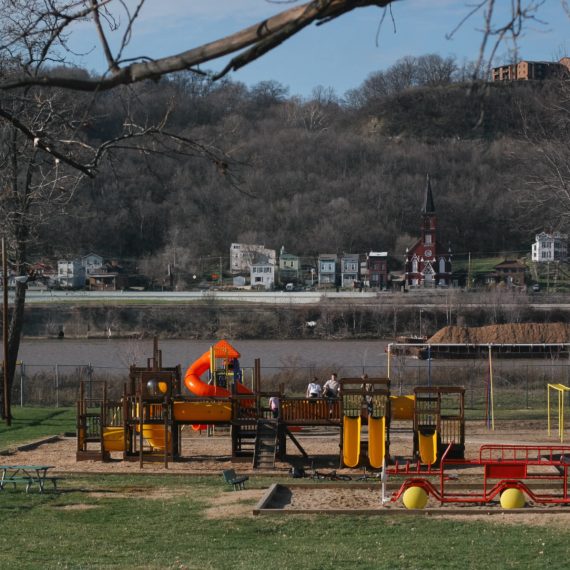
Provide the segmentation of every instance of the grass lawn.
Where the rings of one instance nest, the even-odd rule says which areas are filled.
[[[49,436],[62,434],[66,432],[74,432],[76,428],[75,408],[39,408],[27,407],[23,408],[12,406],[12,425],[8,428],[4,422],[0,422],[0,451],[18,444],[36,440]]]
[[[500,523],[497,518],[489,518],[489,522],[471,522],[457,519],[439,520],[420,515],[416,517],[320,516],[254,517],[248,513],[255,499],[244,499],[247,508],[240,514],[214,520],[207,511],[212,500],[233,492],[216,477],[206,478],[171,476],[112,476],[69,478],[62,483],[61,492],[42,495],[9,489],[0,493],[0,510],[2,521],[0,537],[0,567],[24,569],[50,568],[241,569],[342,569],[415,568],[422,569],[463,568],[485,569],[508,568],[564,568],[570,531],[559,523],[542,527]],[[266,488],[271,481],[254,478],[248,488]]]

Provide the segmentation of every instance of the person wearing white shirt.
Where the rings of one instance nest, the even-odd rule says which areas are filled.
[[[337,378],[337,374],[332,372],[331,378],[323,385],[324,396],[328,398],[337,398],[339,394],[340,384]]]
[[[318,379],[316,377],[307,385],[306,396],[308,398],[317,398],[322,396],[322,386],[318,383]]]

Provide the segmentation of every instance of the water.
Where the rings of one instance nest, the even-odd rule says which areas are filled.
[[[369,372],[385,371],[387,360],[385,350],[388,342],[371,340],[356,341],[297,340],[277,341],[229,341],[241,354],[240,363],[244,368],[253,367],[255,358],[260,358],[262,369],[285,368],[289,367],[302,368],[325,368],[351,374],[361,374],[364,368]],[[38,367],[69,366],[79,366],[90,364],[95,367],[126,369],[131,364],[146,365],[146,359],[152,356],[153,345],[152,340],[135,340],[125,339],[91,340],[51,339],[53,340],[26,340],[22,342],[18,358],[28,366]],[[180,364],[183,371],[209,348],[212,343],[207,341],[171,340],[159,341],[159,347],[162,351],[164,366],[174,366]]]

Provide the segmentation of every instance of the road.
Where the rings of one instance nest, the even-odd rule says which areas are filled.
[[[484,306],[497,306],[514,309],[525,307],[541,310],[570,310],[570,299],[569,295],[546,296],[518,294],[507,294],[500,296],[493,293],[477,293],[449,290],[398,292],[319,291],[299,292],[204,291],[165,292],[153,291],[58,291],[52,290],[44,291],[28,290],[26,299],[29,304],[88,304],[99,303],[122,304],[179,304],[200,303],[231,304],[244,303],[265,304],[285,306],[326,304],[366,306],[367,305],[399,306],[404,305],[411,307],[449,309],[453,307],[474,308]]]

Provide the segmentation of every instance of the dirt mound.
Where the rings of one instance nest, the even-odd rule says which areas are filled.
[[[480,327],[470,327],[448,326],[440,330],[426,342],[432,344],[539,344],[545,343],[550,344],[568,342],[570,334],[570,325],[563,323],[520,323],[514,324],[493,325]]]

